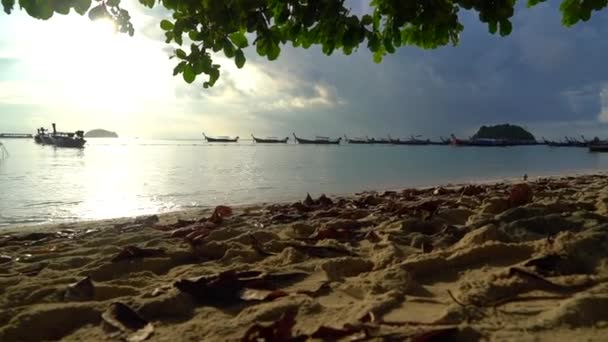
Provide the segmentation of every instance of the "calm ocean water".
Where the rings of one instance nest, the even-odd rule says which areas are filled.
[[[301,199],[309,192],[313,195],[326,194],[346,194],[360,191],[430,185],[444,183],[520,177],[525,173],[532,177],[607,169],[608,154],[590,153],[581,148],[551,148],[544,146],[493,148],[434,146],[350,145],[331,146],[285,145],[259,145],[246,141],[236,144],[212,145],[196,140],[89,139],[84,151],[36,145],[32,140],[3,140],[11,156],[0,164],[0,227],[83,219],[99,219],[146,214],[221,204],[240,204]]]

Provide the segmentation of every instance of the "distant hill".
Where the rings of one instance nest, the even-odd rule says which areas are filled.
[[[95,129],[85,133],[84,137],[93,138],[118,138],[118,134],[114,132],[105,130],[103,129]]]
[[[535,140],[535,136],[520,126],[508,124],[500,124],[502,125],[486,126],[481,126],[477,132],[473,137],[479,139],[495,139],[518,140],[522,141],[525,140]]]

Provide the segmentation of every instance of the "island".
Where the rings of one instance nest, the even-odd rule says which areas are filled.
[[[115,132],[110,131],[102,129],[95,129],[89,131],[85,133],[84,137],[89,138],[118,138],[118,134]]]
[[[473,139],[497,139],[509,141],[534,141],[536,140],[533,134],[521,127],[516,125],[506,124],[499,124],[501,125],[487,126],[481,126],[477,132],[473,137]]]

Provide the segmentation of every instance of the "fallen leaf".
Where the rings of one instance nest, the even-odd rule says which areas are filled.
[[[533,194],[532,190],[528,184],[523,183],[521,184],[517,184],[512,186],[509,192],[509,201],[512,207],[520,206],[531,202],[533,198]]]
[[[350,336],[350,340],[358,340],[364,338],[369,337],[368,327],[361,325],[344,325],[346,326],[340,329],[331,327],[323,326],[319,327],[319,328],[309,336],[313,338],[318,338],[324,340],[335,340]]]
[[[309,207],[313,206],[315,205],[315,201],[312,198],[308,192],[307,195],[304,201],[303,200],[303,204]]]
[[[88,276],[77,282],[68,285],[64,295],[64,300],[89,300],[94,298],[95,294],[95,288],[89,276]]]
[[[308,338],[306,336],[292,337],[292,330],[296,323],[295,317],[298,311],[292,310],[286,312],[276,321],[269,325],[255,324],[248,329],[240,342],[256,342],[260,341],[271,342],[294,341],[304,341]]]
[[[242,292],[245,289],[259,289],[268,290],[272,292],[276,290],[283,284],[299,280],[308,275],[308,273],[301,272],[279,273],[263,273],[256,271],[241,272],[229,271],[217,274],[198,278],[194,280],[190,279],[182,279],[175,282],[174,285],[177,289],[192,296],[202,304],[217,306],[226,306],[237,303],[242,300]],[[278,292],[268,296],[279,296]]]
[[[110,306],[102,315],[103,324],[105,329],[112,331],[118,331],[124,336],[127,341],[134,342],[142,341],[150,337],[154,330],[153,325],[147,321],[125,304],[118,302],[114,302]]]
[[[273,300],[277,298],[284,297],[289,295],[288,293],[280,290],[275,290],[275,291],[255,289],[246,288],[241,291],[239,296],[242,300],[249,301],[269,301]]]
[[[124,247],[122,251],[110,260],[113,262],[117,262],[125,260],[131,260],[144,258],[149,257],[155,257],[164,256],[165,254],[164,250],[162,249],[144,248],[140,248],[136,246],[131,245]]]
[[[294,243],[286,244],[302,252],[304,252],[312,256],[324,258],[329,258],[343,256],[356,256],[356,254],[346,249],[330,246],[326,246],[306,245]]]
[[[453,328],[444,328],[431,330],[414,335],[411,340],[413,342],[419,342],[448,341],[455,340],[460,332],[459,328],[451,327]]]

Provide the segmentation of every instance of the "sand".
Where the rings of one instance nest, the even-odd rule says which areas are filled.
[[[450,340],[579,341],[608,339],[608,175],[581,176],[531,180],[522,185],[502,183],[363,193],[347,197],[308,199],[300,202],[172,213],[155,216],[51,225],[0,232],[0,341],[78,340],[177,341],[252,341],[261,336],[270,341],[321,339],[415,341]]]

